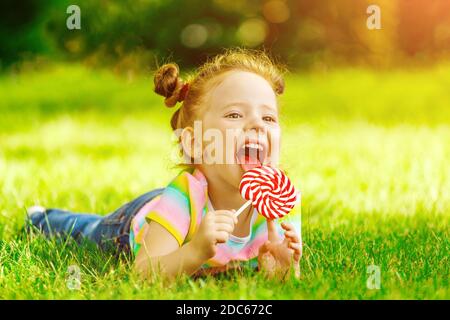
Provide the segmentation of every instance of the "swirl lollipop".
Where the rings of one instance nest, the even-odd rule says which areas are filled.
[[[261,166],[247,171],[242,177],[240,184],[240,193],[248,201],[235,213],[236,217],[252,203],[259,213],[268,219],[274,219],[283,217],[289,213],[299,200],[299,194],[287,176],[279,169],[266,166]]]

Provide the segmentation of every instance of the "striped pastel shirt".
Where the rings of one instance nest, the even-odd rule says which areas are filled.
[[[209,210],[214,210],[208,197],[207,188],[207,180],[199,169],[183,171],[164,189],[163,193],[144,205],[134,218],[131,224],[130,237],[130,245],[135,256],[140,248],[150,221],[154,221],[160,224],[172,234],[181,247],[191,240],[205,215]],[[240,263],[248,262],[252,267],[256,267],[257,263],[258,249],[268,238],[266,219],[255,210],[253,210],[249,232],[246,237],[230,236],[228,241],[217,245],[216,255],[203,264],[201,268],[224,267],[231,263]],[[275,220],[276,227],[280,237],[284,238],[284,231],[279,224],[283,221],[287,221],[293,224],[295,230],[301,240],[301,219],[299,203],[288,215],[280,219]]]

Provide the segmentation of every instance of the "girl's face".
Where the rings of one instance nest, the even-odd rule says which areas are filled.
[[[274,165],[278,164],[280,141],[280,133],[278,109],[276,96],[270,84],[262,77],[250,72],[236,70],[224,74],[221,82],[210,91],[205,102],[207,104],[202,119],[203,138],[202,145],[202,161],[199,168],[210,178],[218,178],[234,187],[238,188],[241,177],[245,171],[259,165]]]

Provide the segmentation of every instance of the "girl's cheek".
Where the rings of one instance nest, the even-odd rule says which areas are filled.
[[[213,141],[207,141],[203,143],[202,159],[202,163],[208,165],[222,164],[226,164],[227,159],[231,157],[227,156],[232,153],[232,149],[227,149],[224,140],[222,143],[221,139],[213,139]]]

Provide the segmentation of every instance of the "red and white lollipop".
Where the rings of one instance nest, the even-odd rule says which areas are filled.
[[[300,199],[300,195],[284,172],[279,169],[265,166],[254,168],[245,172],[241,179],[240,186],[240,193],[247,201],[235,214],[237,217],[248,205],[253,204],[259,213],[268,219],[273,219],[280,218],[288,214]]]

